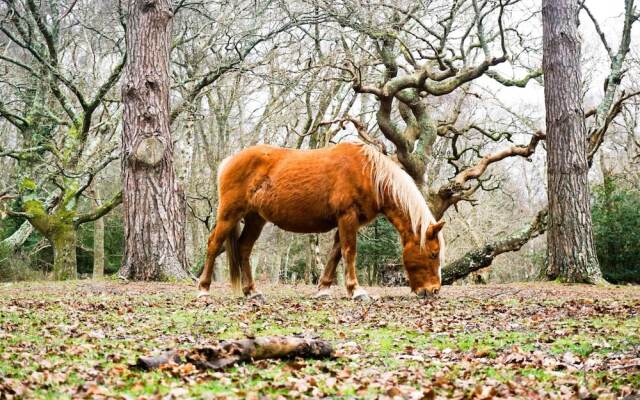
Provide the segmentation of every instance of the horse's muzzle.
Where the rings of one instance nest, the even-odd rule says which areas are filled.
[[[420,298],[434,298],[438,295],[439,291],[439,288],[428,289],[426,288],[421,288],[416,291],[417,296]]]

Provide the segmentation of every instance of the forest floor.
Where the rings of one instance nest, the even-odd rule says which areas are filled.
[[[335,299],[318,301],[307,298],[315,289],[308,286],[262,286],[269,302],[263,306],[241,299],[224,285],[214,286],[209,299],[197,299],[191,285],[81,281],[65,283],[32,283],[0,284],[0,398],[125,398],[130,399],[326,397],[355,398],[490,398],[494,397],[553,398],[635,397],[640,391],[640,287],[573,287],[554,283],[445,287],[437,301],[418,300],[407,288],[370,288],[376,299],[370,303],[357,303],[343,297],[343,288],[334,288]],[[240,365],[222,372],[200,371],[188,364],[147,372],[136,370],[132,365],[138,357],[160,350],[205,345],[217,340],[257,335],[286,335],[299,333],[312,335],[334,342],[340,357],[329,360],[262,361]]]

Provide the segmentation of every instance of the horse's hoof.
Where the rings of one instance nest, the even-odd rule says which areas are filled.
[[[259,292],[256,292],[247,296],[247,300],[250,301],[262,304],[265,304],[266,302],[266,298],[263,294]]]
[[[210,295],[209,291],[206,291],[201,289],[201,290],[198,291],[197,298],[210,297]]]
[[[362,289],[357,289],[354,293],[352,297],[353,300],[360,301],[371,301],[371,297],[367,294],[367,292]]]
[[[319,289],[312,297],[312,298],[317,299],[328,299],[331,297],[331,293],[330,288],[321,288],[323,289]]]

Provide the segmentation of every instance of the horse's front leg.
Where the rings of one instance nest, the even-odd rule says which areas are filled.
[[[345,264],[345,282],[348,296],[355,300],[369,300],[370,298],[365,290],[360,287],[357,280],[356,269],[355,263],[356,259],[357,231],[359,227],[357,215],[356,211],[351,211],[340,217],[338,221],[338,229],[342,253]]]
[[[334,237],[334,243],[330,253],[329,258],[324,270],[318,286],[318,290],[313,297],[316,298],[329,298],[331,294],[330,288],[335,279],[337,266],[342,256],[341,249],[339,231],[337,230]]]

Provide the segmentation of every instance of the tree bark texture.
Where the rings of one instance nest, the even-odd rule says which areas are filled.
[[[171,31],[173,14],[169,0],[130,0],[127,30],[127,44],[128,58],[122,90],[124,109],[123,119],[124,123],[122,146],[123,192],[125,243],[124,258],[120,273],[121,277],[137,280],[154,280],[181,279],[189,277],[185,248],[185,199],[176,177],[173,160],[173,146],[170,133],[169,108],[169,62]]]
[[[588,178],[587,140],[584,122],[581,96],[580,41],[578,29],[579,2],[575,0],[543,0],[542,16],[543,20],[543,60],[547,137],[548,193],[549,200],[548,259],[547,278],[571,282],[597,283],[602,279],[593,241]]]
[[[73,225],[59,224],[52,231],[48,238],[52,244],[54,256],[53,275],[53,280],[77,279],[77,259],[76,254],[77,236],[77,232]]]
[[[53,249],[53,254],[54,260],[52,274],[54,280],[77,279],[77,259],[76,255],[77,235],[77,227],[73,222],[73,216],[77,213],[72,205],[68,208],[58,207],[50,216],[39,202],[30,202],[25,206],[30,214],[29,221],[32,226],[49,241]]]

